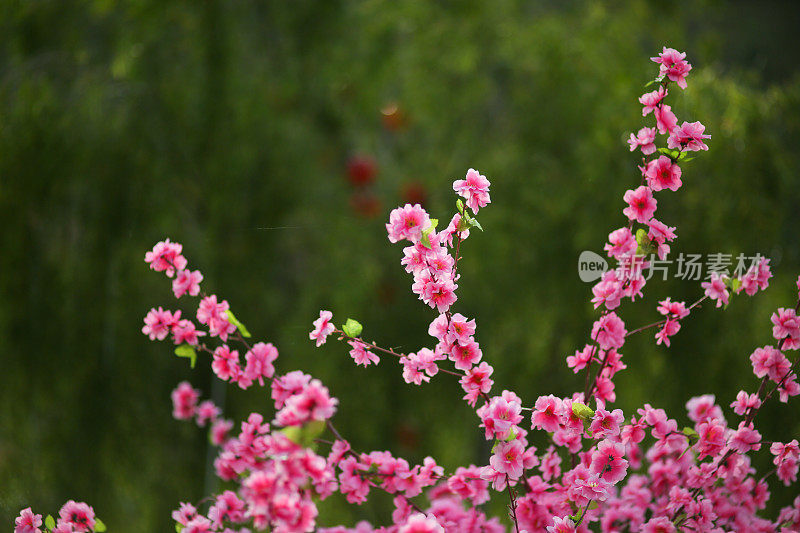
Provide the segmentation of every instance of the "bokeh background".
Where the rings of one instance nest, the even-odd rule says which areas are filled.
[[[576,270],[580,250],[600,250],[609,231],[623,224],[622,193],[639,182],[636,160],[623,141],[644,124],[637,98],[658,69],[649,59],[665,44],[686,51],[693,66],[688,87],[670,102],[681,120],[701,120],[713,136],[709,151],[685,166],[683,189],[659,196],[659,218],[679,228],[674,252],[762,253],[772,258],[774,277],[768,292],[737,300],[724,312],[705,306],[693,313],[669,348],[657,347],[650,332],[630,339],[623,352],[629,368],[616,378],[620,406],[627,412],[647,401],[686,423],[684,404],[689,397],[713,390],[726,410],[739,388],[756,389],[747,355],[771,340],[770,314],[778,306],[793,306],[800,263],[800,82],[796,58],[800,13],[795,2],[643,1],[486,2],[346,1],[127,1],[10,0],[0,3],[0,520],[7,530],[22,506],[52,514],[69,498],[89,501],[113,532],[171,531],[170,510],[218,488],[209,474],[205,431],[171,419],[170,390],[184,378],[225,405],[225,415],[239,419],[256,409],[272,417],[267,393],[213,386],[207,359],[192,372],[167,343],[152,343],[141,333],[142,319],[151,306],[176,306],[167,281],[144,264],[143,253],[165,237],[182,242],[192,267],[203,270],[206,289],[224,296],[255,336],[280,347],[279,372],[302,368],[323,380],[342,402],[335,422],[358,450],[387,449],[416,461],[431,453],[450,469],[461,463],[485,463],[488,451],[457,383],[443,375],[421,388],[406,385],[392,360],[365,370],[354,365],[341,344],[315,349],[306,336],[320,308],[361,319],[366,337],[408,352],[431,344],[426,325],[435,315],[410,292],[410,279],[400,267],[401,246],[388,243],[383,225],[391,207],[421,201],[435,217],[448,218],[453,210],[452,180],[477,167],[491,179],[493,205],[480,213],[484,229],[465,242],[458,311],[477,319],[483,355],[495,366],[496,388],[513,388],[529,401],[541,394],[565,395],[582,386],[563,360],[584,343],[594,314]],[[645,299],[620,312],[630,328],[656,320],[656,301],[666,296],[693,301],[701,292],[698,282],[672,279],[648,285]],[[351,508],[335,497],[322,504],[321,525],[389,520],[390,498],[375,493],[374,502]],[[765,437],[783,441],[800,433],[796,408],[778,405],[759,415]],[[773,484],[774,505],[788,503],[798,490]]]

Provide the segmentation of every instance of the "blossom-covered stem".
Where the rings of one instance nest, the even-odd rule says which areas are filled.
[[[668,319],[664,319],[657,321],[627,332],[625,336],[626,338],[634,334],[648,329],[662,325],[667,322]],[[709,297],[706,295],[696,301],[686,309],[691,310],[699,305]]]
[[[777,384],[775,388],[770,391],[766,396],[764,396],[758,407],[749,409],[745,418],[745,425],[749,424],[755,417],[760,408],[783,384],[786,379],[791,375],[795,368],[795,366],[800,358],[797,358],[783,377]],[[758,398],[761,399],[766,387],[768,376],[765,376],[762,381],[757,393]],[[782,339],[778,345],[777,349],[780,351],[789,337],[787,336]],[[795,308],[795,314],[800,310],[800,300],[799,298]]]
[[[767,401],[774,393],[782,387],[785,381],[795,370],[795,368],[800,358],[797,358],[792,364],[790,368],[776,385],[765,397],[762,403]],[[778,350],[781,350],[784,344],[789,337],[784,337],[778,347]],[[800,310],[800,298],[795,307],[795,314]]]
[[[520,532],[516,512],[517,503],[516,502],[516,497],[510,483],[509,477],[506,473],[506,482],[509,496],[510,500],[510,515],[513,520],[515,528],[515,532],[518,533]]]
[[[405,356],[404,354],[400,354],[390,349],[382,348],[373,342],[369,342],[357,337],[350,337],[340,330],[336,329],[332,332],[335,334],[339,334],[341,338],[360,342],[372,349],[400,358]],[[457,372],[442,368],[439,368],[439,371],[445,373],[460,377],[466,374],[462,372]]]

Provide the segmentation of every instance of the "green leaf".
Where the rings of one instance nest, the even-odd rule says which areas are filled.
[[[190,366],[192,369],[195,367],[197,356],[197,354],[193,346],[187,344],[183,344],[174,349],[174,353],[179,357],[184,357],[190,359]]]
[[[456,206],[459,213],[463,215],[464,211],[464,205],[463,200],[459,198],[458,200],[457,198]]]
[[[326,422],[314,420],[306,424],[303,429],[305,439],[310,443],[312,442],[324,432],[326,428]]]
[[[301,441],[302,435],[302,428],[299,426],[288,426],[279,431],[282,433],[291,441],[299,445]]]
[[[741,280],[738,278],[731,278],[730,287],[732,292],[734,293],[738,293],[739,288],[741,285]]]
[[[359,322],[349,317],[341,330],[349,337],[357,337],[362,333],[363,327]]]
[[[682,432],[688,439],[690,446],[699,440],[699,434],[692,428],[687,426],[683,428]]]
[[[46,528],[51,530],[55,528],[56,524],[54,519],[52,515],[48,515],[45,519],[44,524]]]
[[[590,510],[592,510],[598,508],[599,506],[598,502],[594,500],[593,500],[589,503],[588,508]]]
[[[290,440],[296,444],[305,447],[309,447],[314,444],[314,440],[322,434],[326,427],[325,421],[312,421],[302,426],[289,426],[282,429],[281,432]]]
[[[181,533],[181,532],[184,528],[185,527],[181,524],[176,522],[175,527],[176,533]]]
[[[432,230],[435,230],[438,225],[439,221],[438,219],[432,218],[430,220],[431,226],[430,226]]]
[[[471,218],[469,221],[470,225],[476,227],[480,230],[483,231],[483,229],[479,222],[474,218]]]
[[[94,531],[98,533],[101,533],[106,531],[107,529],[105,524],[99,519],[95,519],[95,524]]]
[[[432,245],[430,241],[430,237],[429,236],[432,231],[432,227],[422,231],[421,244],[428,249],[432,249]]]
[[[588,420],[594,416],[594,412],[591,408],[584,404],[579,402],[573,402],[571,405],[572,410],[575,415],[583,420]]]
[[[662,154],[667,156],[674,161],[680,159],[681,152],[677,150],[661,147],[663,148],[658,148],[658,152]]]
[[[242,336],[246,338],[250,338],[251,336],[250,332],[247,329],[235,316],[229,308],[226,312],[227,317],[230,323],[234,324],[240,332]]]

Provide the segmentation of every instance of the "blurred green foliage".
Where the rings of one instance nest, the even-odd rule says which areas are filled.
[[[306,336],[319,308],[331,309],[339,324],[350,315],[363,323],[366,338],[409,352],[432,343],[426,332],[434,313],[417,301],[399,264],[401,246],[388,244],[383,226],[390,208],[422,194],[432,215],[444,219],[453,211],[452,181],[472,165],[491,179],[493,205],[480,213],[485,233],[475,232],[463,247],[458,312],[477,318],[483,355],[495,366],[496,389],[512,388],[528,401],[540,394],[568,394],[582,384],[565,366],[564,357],[583,345],[595,314],[588,303],[589,287],[576,276],[577,255],[584,249],[600,250],[609,231],[623,224],[621,194],[638,183],[637,160],[624,143],[627,133],[644,125],[637,99],[657,69],[649,59],[665,44],[686,51],[694,66],[687,91],[675,91],[672,105],[681,120],[701,120],[712,135],[711,149],[684,167],[684,188],[659,195],[659,218],[679,228],[673,253],[762,253],[772,258],[774,277],[769,292],[737,300],[723,313],[704,305],[685,323],[670,349],[655,346],[651,333],[632,338],[623,351],[629,368],[617,378],[618,403],[627,413],[647,400],[686,423],[684,404],[689,397],[713,390],[725,409],[740,388],[756,388],[747,357],[754,347],[771,342],[769,317],[774,308],[793,304],[798,270],[800,87],[794,60],[780,53],[796,48],[798,12],[790,3],[621,1],[556,3],[415,1],[203,2],[12,0],[0,4],[0,347],[0,524],[10,524],[22,506],[52,514],[68,497],[89,501],[113,532],[171,531],[169,512],[181,501],[198,501],[210,488],[204,430],[171,420],[170,390],[184,378],[222,402],[226,391],[213,385],[206,359],[192,372],[166,343],[150,343],[139,330],[150,306],[176,306],[167,281],[144,265],[143,253],[164,236],[182,242],[191,265],[205,273],[205,289],[224,296],[255,336],[279,346],[278,371],[302,369],[323,380],[341,401],[336,424],[358,450],[387,449],[417,461],[430,453],[448,467],[486,460],[487,447],[456,382],[443,375],[421,388],[406,386],[394,362],[358,369],[337,342],[316,350]],[[672,279],[648,285],[646,299],[621,311],[630,328],[655,320],[656,301],[666,296],[693,301],[701,291],[698,283]],[[322,524],[387,521],[390,498],[376,493],[373,503],[354,509],[333,498],[323,504]],[[778,441],[800,433],[792,406],[768,406],[759,418],[765,436]],[[241,418],[254,409],[272,415],[264,390],[227,390],[226,415]],[[356,191],[346,177],[346,163],[353,154],[367,154],[377,162],[377,181]],[[777,503],[787,503],[793,490],[772,486]]]

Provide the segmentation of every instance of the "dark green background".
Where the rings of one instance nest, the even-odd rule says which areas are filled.
[[[192,267],[203,270],[206,289],[224,296],[255,336],[279,346],[278,371],[302,369],[323,380],[342,402],[335,422],[358,450],[387,449],[416,461],[431,453],[447,467],[485,462],[485,444],[457,383],[444,374],[420,389],[406,385],[395,362],[359,369],[336,342],[316,350],[306,336],[320,307],[363,321],[366,337],[408,352],[432,343],[425,331],[435,313],[416,300],[400,264],[401,246],[388,244],[383,224],[411,185],[424,188],[432,216],[449,217],[453,207],[452,180],[475,166],[491,179],[493,205],[480,213],[483,226],[465,245],[457,311],[477,319],[483,356],[495,366],[496,388],[517,390],[528,404],[540,394],[568,395],[583,383],[565,367],[565,356],[584,344],[593,317],[588,286],[577,279],[576,262],[581,249],[600,250],[609,231],[624,224],[622,194],[639,183],[635,154],[627,152],[626,135],[644,125],[637,98],[658,67],[648,59],[666,44],[687,52],[693,66],[687,91],[675,90],[671,104],[681,120],[701,120],[712,135],[711,149],[685,167],[683,189],[659,195],[659,219],[678,227],[674,252],[762,253],[774,258],[770,291],[737,299],[724,313],[707,306],[694,312],[670,348],[656,347],[651,333],[632,338],[623,350],[629,368],[616,378],[620,406],[628,413],[647,400],[685,423],[685,400],[713,390],[726,410],[739,388],[756,389],[747,355],[757,346],[772,342],[769,316],[777,306],[793,306],[800,259],[798,240],[800,193],[800,83],[796,62],[798,10],[791,2],[415,2],[90,1],[30,0],[0,2],[0,521],[7,530],[21,507],[52,514],[69,498],[89,501],[113,532],[171,531],[170,509],[206,495],[206,435],[191,424],[172,421],[169,393],[184,378],[211,395],[211,373],[206,359],[192,373],[166,343],[151,343],[141,334],[142,318],[151,306],[176,306],[166,279],[146,269],[143,253],[164,236],[182,242]],[[359,153],[375,157],[380,171],[370,192],[381,204],[376,218],[354,212],[345,170],[348,156]],[[701,291],[698,283],[672,279],[646,287],[647,298],[620,311],[630,328],[656,320],[656,301],[666,296],[693,301]],[[389,521],[389,497],[376,494],[374,503],[351,509],[335,497],[323,504],[321,524]],[[800,434],[796,407],[767,407],[758,418],[766,438],[779,440]],[[241,419],[253,409],[272,415],[265,391],[228,389],[225,414]],[[395,132],[382,125],[380,109],[395,101],[408,121]],[[775,503],[787,504],[798,489],[773,485]]]

